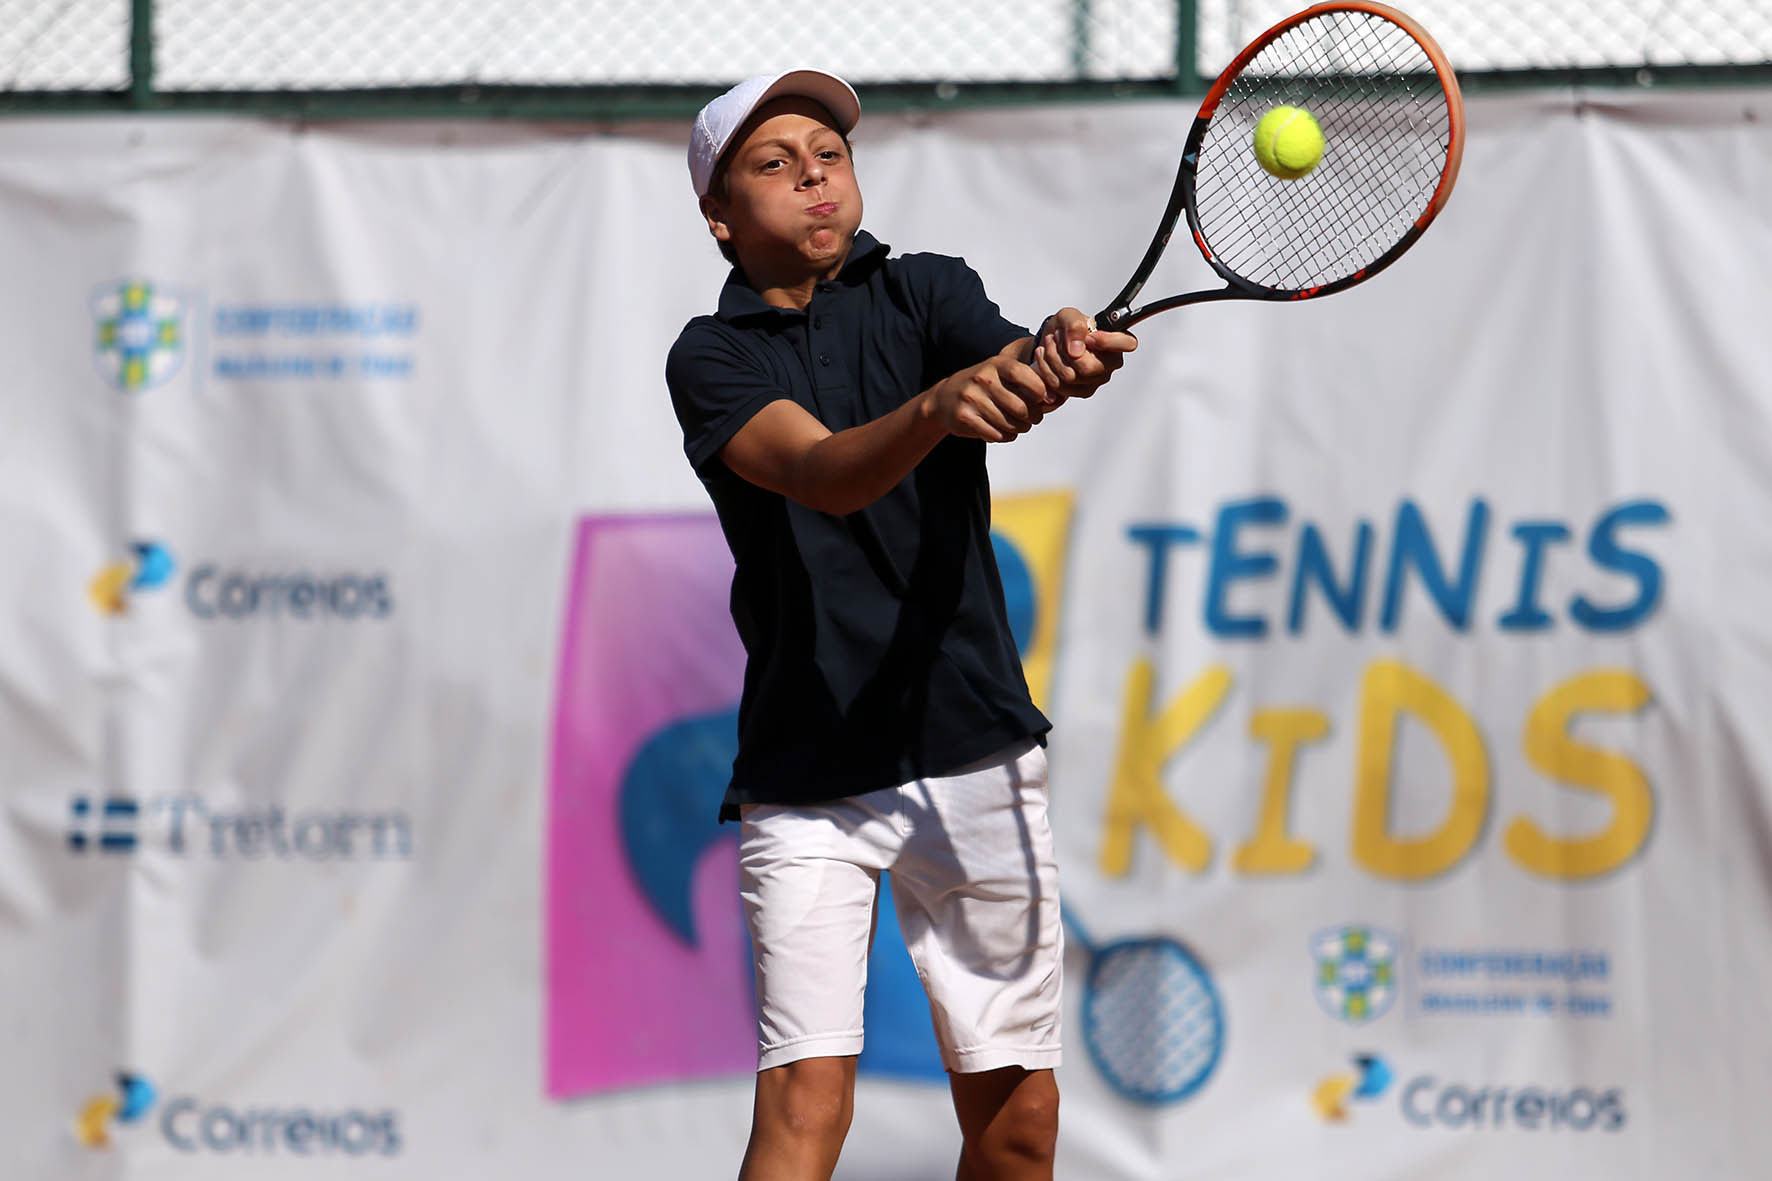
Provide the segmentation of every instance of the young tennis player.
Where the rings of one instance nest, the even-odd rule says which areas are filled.
[[[670,351],[666,376],[690,462],[709,491],[736,562],[730,608],[747,653],[736,762],[720,815],[741,821],[741,887],[755,951],[760,1051],[752,1130],[740,1178],[777,1181],[830,1177],[851,1119],[867,962],[880,872],[890,871],[901,930],[926,990],[963,1137],[959,1178],[1050,1178],[1056,1137],[1062,941],[1057,880],[1046,810],[1045,718],[1029,700],[991,546],[985,443],[1013,441],[1068,397],[1092,394],[1137,343],[1128,335],[1098,331],[1074,308],[1050,316],[1037,339],[1004,318],[963,260],[928,254],[892,255],[860,227],[863,206],[846,136],[861,116],[854,90],[826,72],[799,70],[746,80],[702,109],[691,134],[689,168],[708,228],[733,267],[714,315],[692,319]]]

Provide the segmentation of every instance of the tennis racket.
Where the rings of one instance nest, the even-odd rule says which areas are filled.
[[[1106,1082],[1123,1097],[1152,1106],[1178,1102],[1196,1092],[1216,1068],[1224,1045],[1223,1007],[1210,977],[1188,949],[1174,939],[1155,937],[1121,939],[1105,946],[1095,945],[1068,908],[1060,910],[1065,927],[1091,958],[1080,1003],[1084,1042],[1094,1064]]]
[[[1124,330],[1156,313],[1199,302],[1224,299],[1301,300],[1347,289],[1389,266],[1422,235],[1451,195],[1462,155],[1465,121],[1458,82],[1444,53],[1414,20],[1382,3],[1321,3],[1276,23],[1239,54],[1212,85],[1191,127],[1169,201],[1157,232],[1132,278],[1096,320],[1103,329]],[[1253,133],[1262,116],[1279,105],[1311,111],[1323,131],[1325,146],[1320,163],[1300,179],[1284,180],[1263,170],[1253,149]],[[1197,248],[1226,285],[1134,305],[1184,214]]]

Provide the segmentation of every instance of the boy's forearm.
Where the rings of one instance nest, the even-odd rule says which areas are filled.
[[[791,498],[813,509],[835,515],[846,515],[866,507],[895,487],[949,432],[932,411],[930,391],[925,391],[881,418],[830,435],[808,448],[795,469]]]

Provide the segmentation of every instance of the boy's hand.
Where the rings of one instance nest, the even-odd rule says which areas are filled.
[[[949,434],[995,442],[1009,442],[1038,424],[1049,406],[1047,385],[1033,367],[1002,354],[953,375],[926,392],[926,413],[942,424]]]
[[[1092,320],[1077,309],[1066,307],[1047,319],[1034,343],[1031,363],[1046,387],[1049,409],[1071,397],[1090,397],[1123,364],[1124,354],[1136,350],[1138,340],[1129,333],[1096,330]]]

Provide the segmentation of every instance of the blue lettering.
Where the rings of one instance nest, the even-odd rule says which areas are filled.
[[[1525,552],[1518,595],[1515,605],[1498,620],[1500,627],[1508,631],[1543,631],[1552,625],[1552,617],[1538,604],[1537,597],[1542,579],[1544,550],[1550,543],[1566,541],[1570,535],[1568,527],[1556,521],[1522,521],[1513,526],[1512,533],[1523,545]]]
[[[1417,1127],[1431,1127],[1433,1121],[1430,1114],[1415,1110],[1415,1096],[1422,1091],[1430,1091],[1434,1088],[1436,1080],[1430,1076],[1422,1076],[1412,1080],[1405,1088],[1401,1096],[1401,1109],[1406,1119]]]
[[[189,609],[200,618],[214,618],[217,612],[203,601],[200,585],[216,577],[215,567],[206,564],[193,571],[186,583],[186,598]]]
[[[1247,552],[1237,549],[1237,533],[1244,525],[1281,525],[1288,519],[1284,502],[1274,496],[1227,503],[1219,512],[1214,533],[1205,608],[1205,621],[1209,630],[1222,637],[1257,638],[1267,635],[1268,625],[1263,615],[1230,615],[1225,603],[1229,586],[1236,580],[1265,578],[1277,568],[1278,562],[1272,553],[1264,551]]]
[[[1200,536],[1198,531],[1188,526],[1178,525],[1145,524],[1129,526],[1128,535],[1134,543],[1146,545],[1150,550],[1150,562],[1147,580],[1145,612],[1145,627],[1147,632],[1153,635],[1160,633],[1166,579],[1167,559],[1171,545],[1198,543]]]
[[[1589,538],[1588,553],[1599,567],[1634,578],[1639,586],[1638,596],[1625,606],[1610,608],[1598,606],[1584,596],[1576,595],[1571,604],[1571,614],[1578,623],[1592,631],[1613,632],[1626,630],[1636,625],[1653,612],[1659,601],[1662,579],[1660,566],[1648,555],[1623,548],[1615,536],[1616,530],[1628,526],[1657,526],[1667,524],[1671,518],[1667,509],[1656,501],[1631,501],[1617,506],[1601,517]]]
[[[1356,634],[1361,626],[1373,529],[1369,523],[1362,519],[1356,529],[1353,561],[1348,583],[1344,586],[1337,586],[1333,566],[1321,532],[1315,524],[1306,523],[1301,536],[1288,616],[1288,631],[1298,635],[1303,629],[1307,583],[1315,583],[1346,631]]]
[[[1413,565],[1444,619],[1458,631],[1466,631],[1477,586],[1489,510],[1483,500],[1473,500],[1468,519],[1457,584],[1449,584],[1424,517],[1413,501],[1404,500],[1398,510],[1380,624],[1385,632],[1395,631],[1401,615],[1404,582],[1408,569]]]
[[[410,336],[416,332],[419,317],[417,306],[411,304],[365,305],[224,305],[216,308],[215,331],[218,336],[297,336],[350,335],[368,338],[379,336]]]
[[[194,1153],[199,1149],[195,1139],[189,1135],[181,1133],[176,1126],[176,1122],[180,1115],[189,1112],[195,1112],[197,1106],[195,1100],[188,1098],[176,1099],[166,1107],[162,1117],[162,1132],[164,1137],[172,1146],[181,1151]]]

